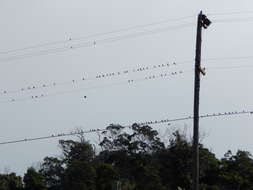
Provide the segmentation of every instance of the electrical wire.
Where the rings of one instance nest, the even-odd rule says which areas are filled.
[[[85,90],[99,89],[104,88],[111,86],[121,85],[128,84],[134,84],[139,82],[152,80],[162,78],[166,78],[178,75],[188,72],[193,70],[188,70],[182,71],[184,70],[177,70],[179,71],[169,72],[171,73],[166,72],[158,74],[156,74],[148,75],[148,76],[136,79],[130,79],[118,82],[111,83],[107,84],[100,85],[88,87],[76,88],[76,89],[60,91],[52,93],[43,93],[23,98],[11,98],[7,100],[4,100],[0,101],[0,103],[4,103],[17,102],[31,100],[35,100],[43,98],[61,95],[68,94],[78,93]]]
[[[92,38],[97,37],[108,35],[115,34],[123,32],[127,32],[133,30],[150,27],[150,26],[154,26],[164,24],[171,22],[174,22],[184,20],[195,17],[197,15],[188,15],[190,16],[186,16],[178,18],[172,18],[158,21],[145,24],[141,24],[133,26],[126,27],[109,31],[105,32],[101,32],[93,34],[77,37],[71,37],[66,40],[62,40],[50,42],[42,43],[34,45],[28,46],[21,48],[13,49],[5,51],[1,51],[0,54],[0,55],[13,53],[22,51],[27,50],[39,48],[44,47],[61,44],[68,43],[70,42],[84,40]]]
[[[103,129],[97,129],[83,130],[76,132],[64,133],[54,134],[47,136],[32,138],[27,138],[19,140],[15,140],[5,141],[0,142],[0,145],[13,144],[25,142],[41,140],[49,139],[58,138],[69,136],[81,135],[91,133],[96,133],[105,131],[109,131],[108,130],[107,128]],[[191,120],[193,119],[193,116],[187,116],[183,117],[175,118],[172,119],[168,118],[160,120],[147,121],[139,123],[136,123],[141,126],[150,125],[156,125],[160,124],[176,122],[180,121]],[[253,111],[246,111],[244,110],[242,111],[222,112],[209,114],[201,115],[199,117],[200,119],[216,117],[221,117],[239,115],[243,115],[248,114],[252,115],[253,113]],[[124,126],[121,127],[125,128],[130,128],[133,126],[131,125],[128,125]]]
[[[208,16],[219,16],[234,15],[238,15],[249,14],[253,14],[253,11],[233,11],[231,12],[223,12],[211,13],[205,14]]]
[[[46,83],[30,85],[27,85],[15,90],[9,90],[5,89],[0,91],[0,96],[12,94],[29,91],[29,92],[34,91],[40,89],[44,89],[51,88],[59,86],[71,86],[69,85],[75,86],[76,84],[85,82],[90,81],[98,80],[98,81],[103,79],[114,78],[118,76],[128,75],[129,74],[134,73],[138,73],[150,70],[169,68],[170,68],[184,63],[179,63],[173,62],[171,63],[167,62],[165,63],[153,65],[147,65],[136,67],[131,69],[127,69],[102,73],[101,72],[93,75],[94,76],[88,77],[85,74],[84,76],[79,78],[80,79],[71,79],[66,81],[62,81]]]
[[[123,40],[136,38],[144,36],[148,36],[164,32],[171,30],[173,30],[190,27],[194,25],[194,23],[187,23],[179,25],[171,26],[149,30],[122,35],[101,39],[93,40],[80,43],[77,43],[66,46],[42,50],[36,52],[26,53],[18,55],[11,56],[3,58],[0,58],[0,62],[7,62],[22,59],[35,57],[58,53],[86,47],[96,47],[94,46],[105,44],[112,43]]]
[[[242,22],[251,22],[253,21],[253,17],[246,17],[244,18],[232,18],[218,19],[213,19],[212,22],[215,23],[227,23]]]
[[[103,32],[99,32],[94,34],[86,35],[78,37],[69,37],[68,39],[64,40],[53,41],[49,42],[41,43],[24,47],[20,48],[12,49],[4,51],[0,51],[0,55],[2,55],[14,53],[22,51],[30,50],[45,47],[51,46],[55,45],[66,44],[76,41],[84,40],[97,37],[114,34],[125,32],[142,28],[152,27],[157,25],[166,24],[172,22],[180,21],[189,19],[197,17],[197,15],[189,15],[183,17],[177,18],[173,18],[162,20],[157,21],[145,24],[141,24],[133,26],[126,27],[109,31]],[[252,14],[253,12],[253,11],[236,11],[232,12],[227,12],[213,13],[205,14],[208,16],[218,16],[233,15]],[[234,20],[234,17],[233,19],[230,20]]]
[[[79,83],[90,81],[106,79],[129,74],[139,72],[143,72],[149,70],[157,69],[167,67],[182,65],[190,64],[190,63],[194,64],[194,59],[190,60],[191,59],[187,60],[174,62],[168,62],[168,61],[161,64],[151,65],[145,65],[130,69],[125,69],[103,73],[92,74],[94,75],[88,78],[86,74],[78,79],[72,79],[65,81],[61,81],[38,84],[31,85],[27,85],[15,90],[5,89],[0,90],[0,96],[24,92],[28,91],[30,92],[35,90],[42,89],[53,88],[59,86],[74,86]],[[206,58],[202,59],[203,63],[219,61],[234,60],[244,60],[253,59],[253,56],[233,56],[229,57],[222,57]],[[248,68],[253,67],[253,65],[236,65],[234,66],[207,66],[206,69],[231,69]]]

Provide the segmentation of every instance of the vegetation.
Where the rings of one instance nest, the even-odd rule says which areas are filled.
[[[39,169],[29,168],[22,179],[22,178],[13,173],[9,174],[0,174],[0,190],[173,190],[182,189],[187,190],[191,189],[192,181],[192,143],[185,136],[177,131],[173,133],[168,145],[165,145],[158,136],[158,132],[150,127],[134,124],[128,131],[124,130],[120,125],[109,125],[108,130],[102,133],[103,138],[99,144],[101,150],[97,155],[92,145],[81,136],[79,141],[68,140],[59,142],[62,152],[61,157],[45,157]],[[253,190],[253,159],[249,152],[239,150],[235,155],[229,150],[222,159],[217,159],[213,153],[200,144],[200,190]]]

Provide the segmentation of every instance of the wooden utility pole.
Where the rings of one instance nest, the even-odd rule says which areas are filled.
[[[201,67],[201,52],[202,32],[202,27],[206,29],[211,23],[210,20],[208,20],[206,16],[202,14],[202,10],[198,15],[197,26],[196,49],[195,62],[195,71],[194,92],[194,106],[193,133],[193,153],[194,151],[193,158],[193,190],[199,190],[199,102],[200,82],[200,74],[201,72],[204,76],[205,75],[205,71]]]

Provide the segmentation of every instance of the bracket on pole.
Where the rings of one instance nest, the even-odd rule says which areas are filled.
[[[199,71],[204,77],[206,74],[206,69],[204,68],[199,67]]]

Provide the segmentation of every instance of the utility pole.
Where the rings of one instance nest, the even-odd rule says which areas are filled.
[[[199,102],[200,82],[200,74],[201,72],[204,76],[205,74],[205,69],[201,69],[201,52],[202,32],[202,27],[206,29],[211,23],[211,22],[201,11],[198,16],[197,25],[196,49],[195,62],[195,71],[194,92],[194,109],[193,130],[193,190],[199,190]]]

